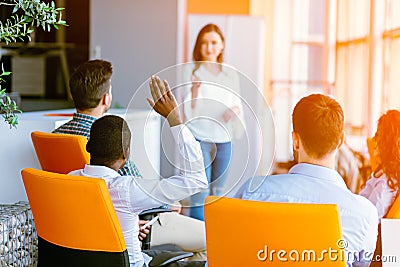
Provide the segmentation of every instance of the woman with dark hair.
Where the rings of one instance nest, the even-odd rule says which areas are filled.
[[[204,221],[203,207],[204,201],[207,195],[221,195],[227,178],[232,151],[232,138],[238,138],[243,131],[242,108],[240,96],[239,78],[236,70],[222,63],[223,63],[225,40],[220,28],[214,24],[207,24],[199,31],[193,51],[193,64],[189,64],[186,80],[191,82],[186,94],[184,106],[184,111],[187,125],[200,143],[203,154],[207,177],[209,182],[209,189],[203,191],[191,197],[190,204],[190,216]]]
[[[376,134],[373,138],[376,144],[375,155],[378,164],[371,177],[367,182],[365,187],[361,190],[359,194],[367,198],[377,207],[379,218],[381,218],[385,216],[399,192],[400,178],[400,112],[397,110],[389,110],[379,118]]]

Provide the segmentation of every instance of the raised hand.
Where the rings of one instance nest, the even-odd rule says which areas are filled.
[[[170,89],[168,82],[165,80],[162,82],[158,76],[152,76],[149,83],[150,91],[153,99],[147,98],[148,102],[153,109],[162,116],[167,119],[171,127],[181,124],[182,122],[181,120],[177,102],[175,98]]]

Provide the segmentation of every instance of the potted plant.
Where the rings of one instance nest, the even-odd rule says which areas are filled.
[[[34,32],[34,27],[42,27],[44,31],[49,31],[53,28],[57,29],[61,26],[67,26],[66,21],[62,20],[62,15],[61,11],[65,8],[56,7],[54,1],[47,3],[40,0],[14,0],[2,1],[0,0],[0,5],[9,6],[13,6],[12,15],[5,21],[0,21],[0,42],[4,42],[8,44],[26,39],[31,40],[30,34]],[[15,102],[15,101],[5,94],[6,90],[3,86],[4,82],[4,76],[10,75],[12,73],[4,70],[2,65],[0,76],[0,111],[6,123],[10,124],[10,128],[15,127],[18,123],[18,118],[17,113],[21,112]]]

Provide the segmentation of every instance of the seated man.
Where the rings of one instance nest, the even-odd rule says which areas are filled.
[[[108,61],[96,59],[85,62],[78,67],[72,74],[69,82],[71,94],[76,108],[76,112],[71,120],[53,131],[53,132],[58,133],[80,135],[90,138],[90,129],[94,121],[103,116],[110,108],[112,101],[112,92],[111,77],[113,73],[112,64]],[[205,229],[204,222],[199,221],[175,212],[160,213],[160,222],[153,226],[153,237],[150,245],[174,244],[185,251],[189,251],[194,253],[193,260],[206,260]],[[125,165],[118,171],[120,175],[141,176],[133,161],[127,160]],[[142,225],[146,221],[140,221]],[[179,232],[175,231],[178,227]]]
[[[178,201],[196,193],[207,187],[207,183],[200,146],[191,133],[182,123],[175,99],[171,92],[167,83],[162,84],[158,77],[152,77],[150,85],[153,98],[148,100],[154,110],[167,119],[179,150],[179,158],[181,169],[179,174],[167,178],[151,177],[140,178],[131,176],[120,176],[117,171],[125,164],[130,153],[130,147],[131,133],[127,124],[121,117],[110,115],[101,117],[93,123],[90,132],[90,139],[87,145],[87,150],[91,155],[90,165],[86,165],[84,169],[74,171],[69,174],[102,178],[106,181],[112,201],[120,222],[126,243],[131,266],[139,267],[147,266],[151,259],[148,255],[142,253],[138,236],[139,230],[138,215],[141,211]],[[168,266],[204,266],[205,262],[188,261],[180,262]]]
[[[374,251],[377,237],[378,217],[376,208],[366,199],[355,194],[348,190],[344,181],[335,169],[335,156],[344,139],[344,115],[340,104],[330,97],[319,94],[314,94],[303,98],[297,103],[292,114],[293,130],[292,134],[293,148],[298,160],[298,164],[291,168],[288,174],[275,175],[264,177],[254,177],[247,181],[236,194],[236,197],[253,200],[272,202],[310,203],[318,203],[337,204],[339,209],[343,236],[348,245],[346,249],[353,255],[347,258],[347,266],[368,266]]]
[[[104,60],[91,60],[80,65],[71,76],[69,83],[71,95],[73,99],[76,111],[73,116],[72,120],[62,125],[53,131],[55,133],[81,135],[89,138],[91,126],[95,120],[103,116],[108,111],[111,106],[112,100],[112,94],[111,77],[113,72],[111,63]],[[128,160],[124,166],[118,171],[122,175],[141,176],[134,163]]]

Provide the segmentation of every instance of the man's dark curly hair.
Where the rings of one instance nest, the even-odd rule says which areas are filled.
[[[91,157],[90,164],[94,165],[109,166],[119,159],[123,158],[127,160],[130,146],[131,136],[130,130],[125,120],[118,116],[112,115],[107,115],[100,118],[93,123],[90,132],[90,139],[87,144],[86,149],[90,154]]]

